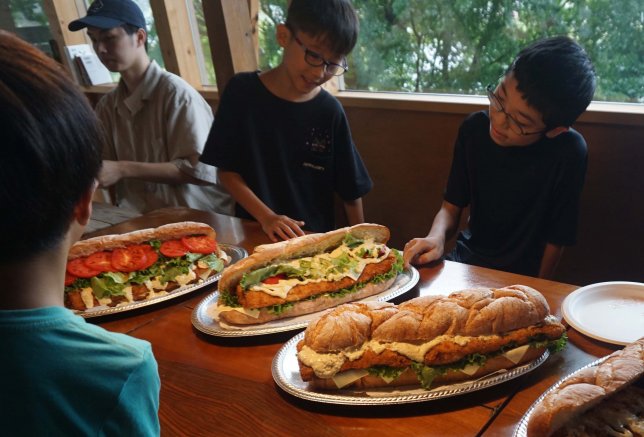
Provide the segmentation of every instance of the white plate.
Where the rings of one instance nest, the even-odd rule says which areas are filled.
[[[564,377],[554,384],[541,395],[529,408],[519,422],[518,426],[515,430],[514,437],[528,437],[527,432],[527,428],[532,414],[537,406],[545,397],[547,395],[558,387],[567,380],[575,375],[584,369],[596,366],[600,364],[608,358],[608,356],[606,356],[588,364]]]
[[[563,318],[576,330],[592,338],[617,345],[626,345],[644,336],[644,283],[628,282],[605,282],[588,285],[578,289],[566,297],[562,306]]]
[[[217,291],[204,298],[192,313],[192,323],[194,327],[205,334],[222,337],[241,337],[271,334],[305,328],[309,322],[319,316],[319,312],[307,314],[286,319],[276,320],[257,325],[239,326],[229,326],[218,323],[213,317],[219,295]],[[419,280],[419,271],[411,266],[409,270],[405,270],[397,277],[392,286],[378,294],[359,300],[362,301],[388,301],[410,290]]]
[[[372,389],[368,391],[361,390],[343,389],[332,391],[313,390],[301,379],[297,357],[297,344],[304,336],[303,331],[291,339],[281,348],[273,359],[272,368],[272,374],[276,384],[286,392],[301,399],[330,404],[357,405],[383,405],[413,403],[440,399],[473,392],[506,382],[533,370],[543,363],[549,356],[548,350],[535,360],[507,371],[499,371],[476,380],[440,386],[429,390],[411,387]]]
[[[203,282],[194,284],[190,284],[172,291],[165,295],[146,300],[138,301],[119,306],[111,307],[103,305],[99,306],[83,311],[76,311],[77,314],[85,318],[90,318],[124,312],[160,303],[189,293],[219,281],[223,271],[208,278]],[[223,243],[218,243],[218,246],[231,257],[231,262],[227,267],[248,256],[247,250],[240,247]]]

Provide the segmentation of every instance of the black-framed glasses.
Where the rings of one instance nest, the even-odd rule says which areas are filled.
[[[543,129],[539,131],[530,132],[526,132],[522,124],[518,122],[515,118],[506,112],[504,107],[495,92],[496,85],[492,84],[488,84],[486,88],[487,94],[491,107],[498,112],[502,112],[505,116],[508,121],[508,124],[511,130],[516,134],[525,136],[539,134],[543,133],[547,131],[547,129]]]
[[[308,64],[314,67],[324,66],[324,74],[331,76],[341,76],[348,70],[348,66],[346,62],[346,58],[343,57],[342,64],[333,63],[328,61],[318,53],[307,48],[295,34],[295,33],[289,26],[294,39],[297,43],[304,51],[304,58],[307,63]]]

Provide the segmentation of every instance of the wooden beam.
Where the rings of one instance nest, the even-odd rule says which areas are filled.
[[[44,11],[48,18],[52,36],[57,47],[56,49],[64,61],[64,65],[71,74],[75,67],[68,61],[65,55],[64,47],[68,45],[83,44],[92,44],[86,32],[82,31],[72,32],[68,30],[68,24],[72,21],[86,15],[86,10],[82,2],[66,0],[44,0],[43,5]]]
[[[208,0],[203,2],[204,15],[209,37],[212,57],[215,69],[218,89],[221,93],[232,76],[239,72],[257,70],[258,66],[253,39],[253,35],[248,2],[236,0]]]
[[[180,76],[194,87],[200,88],[203,84],[199,69],[199,64],[191,20],[185,3],[174,0],[151,0],[150,4],[152,9],[164,63],[167,70]]]

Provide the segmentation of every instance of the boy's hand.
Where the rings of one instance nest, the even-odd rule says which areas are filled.
[[[438,259],[443,255],[444,249],[444,241],[440,238],[428,236],[424,238],[415,238],[407,243],[404,248],[403,259],[405,268],[408,268],[412,264],[418,265],[425,264]]]
[[[269,216],[260,222],[263,230],[274,243],[280,240],[285,240],[299,236],[305,235],[304,231],[300,228],[306,224],[302,221],[293,220],[287,216],[274,214]]]

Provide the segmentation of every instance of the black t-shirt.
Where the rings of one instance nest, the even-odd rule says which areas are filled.
[[[372,183],[360,156],[353,143],[346,115],[337,99],[324,90],[308,102],[296,103],[284,100],[272,94],[261,82],[257,73],[239,73],[231,79],[222,96],[201,160],[205,163],[240,174],[251,190],[273,211],[306,222],[305,229],[320,232],[334,230],[334,191],[344,200],[356,200],[370,191]],[[253,218],[238,204],[235,215],[244,218]]]
[[[535,143],[527,146],[503,147],[494,143],[489,134],[490,121],[487,111],[471,114],[461,125],[455,147],[452,166],[444,199],[460,207],[470,206],[469,228],[459,234],[456,248],[448,258],[471,264],[535,276],[538,272],[546,243],[567,246],[576,243],[579,206],[587,165],[587,148],[583,137],[572,129],[551,139],[544,137]]]

